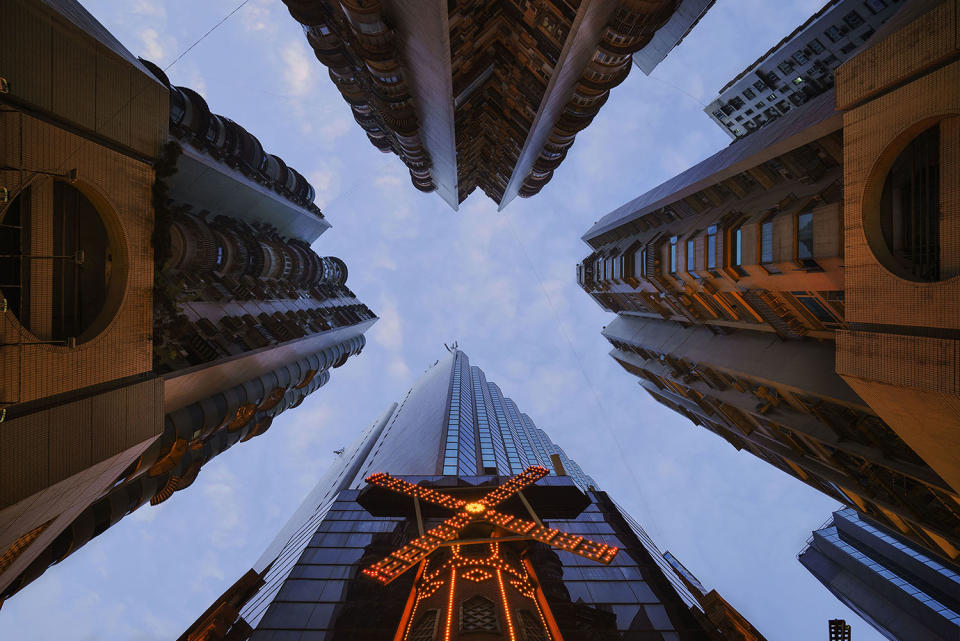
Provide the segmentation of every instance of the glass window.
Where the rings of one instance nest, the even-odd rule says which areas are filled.
[[[712,225],[707,228],[706,237],[706,251],[707,249],[706,264],[707,268],[712,270],[716,268],[716,249],[717,227],[716,225]]]
[[[836,26],[830,26],[824,33],[831,42],[835,42],[839,41],[843,37],[839,30]]]
[[[742,230],[739,226],[733,233],[734,239],[734,265],[738,266],[742,265]]]
[[[773,222],[772,220],[761,223],[761,264],[764,264],[773,262]]]
[[[884,10],[887,6],[885,0],[866,0],[864,3],[865,7],[875,15],[879,13]]]
[[[813,259],[813,216],[812,212],[806,212],[798,215],[797,220],[797,257],[802,261]]]
[[[864,20],[857,11],[854,10],[845,15],[843,19],[846,24],[851,28],[856,28],[863,24],[864,24]]]
[[[742,92],[743,96],[749,100],[750,100],[754,99],[756,95],[754,91],[752,89],[748,88]]]
[[[758,91],[762,91],[765,89],[766,85],[762,80],[757,80],[753,85],[754,88]]]
[[[824,51],[826,49],[819,40],[815,38],[806,44],[812,50],[814,54],[818,54]]]
[[[670,273],[672,274],[676,273],[677,269],[677,245],[678,237],[673,235],[670,239],[670,263],[669,261],[670,269]]]
[[[804,64],[808,62],[809,58],[801,51],[796,51],[792,57],[797,64]]]
[[[789,61],[783,61],[776,66],[784,74],[790,74],[794,68],[792,63]]]
[[[695,264],[695,242],[693,239],[689,239],[686,244],[686,267],[687,271],[693,273],[696,267]]]

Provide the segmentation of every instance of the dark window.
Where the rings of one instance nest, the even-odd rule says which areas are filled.
[[[498,632],[498,626],[495,606],[492,601],[478,595],[466,600],[461,607],[461,632]]]
[[[939,200],[940,148],[940,128],[938,123],[917,136],[896,159],[885,181],[880,204],[880,224],[884,241],[892,255],[898,275],[921,281],[935,281],[940,279],[940,204]]]
[[[769,274],[780,274],[781,272],[778,268],[773,265],[773,221],[769,220],[761,223],[760,254],[761,259],[760,262]]]
[[[865,0],[864,5],[869,11],[875,15],[883,11],[887,7],[885,0]]]
[[[756,95],[754,91],[752,89],[746,88],[742,93],[743,96],[749,100],[750,100],[754,99]]]
[[[794,60],[797,64],[806,64],[810,59],[805,55],[803,51],[797,51],[792,56]]]
[[[807,45],[811,50],[814,54],[818,54],[824,51],[826,49],[818,39],[814,39],[807,43]]]
[[[743,120],[743,116],[736,116],[735,119],[736,122],[742,122]]]
[[[753,85],[754,88],[758,91],[764,91],[764,90],[767,86],[765,82],[761,80],[757,80]]]
[[[854,43],[849,43],[840,48],[841,53],[846,54],[851,52],[857,48],[857,45]]]
[[[753,114],[755,110],[751,109],[747,109],[744,113],[744,115],[749,116]]]
[[[729,104],[735,108],[735,109],[739,109],[743,107],[745,103],[740,97],[734,97],[730,100]]]
[[[716,268],[716,249],[717,229],[717,225],[712,225],[707,228],[706,237],[706,267],[711,270]]]
[[[859,36],[862,42],[868,41],[871,36],[875,33],[875,29],[869,28],[862,32]]]
[[[840,40],[843,36],[839,30],[836,26],[830,26],[824,33],[831,42],[836,42]]]
[[[864,20],[857,11],[851,11],[845,15],[843,19],[846,24],[852,29],[856,28],[864,24]]]
[[[812,260],[814,248],[813,243],[813,214],[809,212],[798,214],[797,221],[797,256],[801,261]]]
[[[437,618],[437,610],[431,610],[423,613],[411,629],[408,637],[409,641],[434,641],[435,638]]]
[[[669,260],[670,273],[672,274],[676,273],[677,269],[677,243],[678,237],[673,235],[670,239],[670,262]]]
[[[818,320],[826,324],[835,324],[837,320],[817,299],[806,292],[798,291],[800,292],[792,292],[796,299]]]
[[[712,112],[712,115],[717,119],[722,119],[724,116],[723,112],[719,110],[717,110]]]
[[[788,61],[784,61],[779,63],[777,67],[782,73],[786,75],[792,72],[794,68],[792,63]]]
[[[530,611],[522,608],[518,613],[519,624],[523,632],[522,638],[526,641],[549,641],[549,637],[539,618]]]

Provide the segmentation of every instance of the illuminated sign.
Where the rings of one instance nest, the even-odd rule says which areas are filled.
[[[533,539],[603,564],[609,564],[617,553],[617,547],[594,541],[496,511],[496,506],[547,475],[549,470],[539,466],[532,466],[489,492],[477,501],[467,502],[434,489],[416,485],[384,473],[373,474],[367,478],[367,482],[414,498],[457,511],[452,517],[396,550],[387,557],[363,570],[364,574],[386,584],[421,561],[442,545],[456,541],[464,528],[474,522],[486,522],[510,533]]]

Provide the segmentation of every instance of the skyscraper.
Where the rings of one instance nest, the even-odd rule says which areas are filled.
[[[806,21],[720,89],[718,97],[703,109],[731,137],[745,136],[806,103],[835,85],[834,70],[847,60],[860,52],[884,23],[907,3],[902,0],[830,0]]]
[[[830,520],[814,532],[798,559],[823,585],[874,628],[893,641],[900,639],[921,639],[931,641],[943,641],[956,638],[960,632],[960,567],[938,560],[887,528],[864,517],[851,508],[835,511]]]
[[[717,625],[706,618],[698,602],[640,526],[589,477],[460,350],[455,349],[431,367],[398,404],[393,404],[347,448],[247,575],[201,616],[181,639],[266,639],[303,634],[329,639],[468,639],[554,640],[647,638],[652,639],[714,639]]]
[[[960,212],[954,193],[960,182],[954,157],[959,147],[956,44],[937,49],[932,33],[949,43],[957,43],[955,1],[910,3],[878,30],[869,47],[836,70],[837,86],[600,219],[583,237],[593,250],[577,267],[577,281],[596,302],[618,316],[602,330],[614,348],[610,355],[658,402],[838,500],[854,506],[947,559],[960,559],[960,426],[957,346],[960,249],[956,231]]]
[[[608,97],[610,90],[624,80],[631,69],[631,55],[642,51],[678,8],[675,1],[527,0],[427,0],[417,3],[389,0],[333,2],[329,0],[284,0],[292,16],[303,25],[306,37],[372,143],[383,152],[397,154],[408,167],[414,187],[425,192],[435,191],[454,209],[478,186],[503,209],[515,196],[531,197],[540,191],[564,159],[577,133],[588,126]],[[694,12],[688,7],[669,37],[659,38],[644,65],[648,74],[693,24],[682,17]],[[689,0],[683,6],[699,4]]]
[[[0,601],[9,596],[144,503],[158,504],[192,483],[206,462],[231,446],[266,432],[276,414],[295,406],[329,380],[330,372],[363,348],[365,331],[376,319],[346,286],[347,268],[341,259],[319,256],[309,247],[330,225],[313,202],[313,189],[300,173],[263,149],[257,139],[232,119],[213,113],[195,90],[172,86],[158,67],[136,58],[74,0],[10,1],[3,4],[0,39],[5,109],[0,114],[0,395]]]

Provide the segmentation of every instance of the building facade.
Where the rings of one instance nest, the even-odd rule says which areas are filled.
[[[876,31],[907,2],[903,0],[829,0],[825,6],[720,89],[718,97],[704,108],[705,113],[732,138],[743,137],[805,104],[813,98],[831,89],[835,85],[834,72],[836,68],[863,50]]]
[[[579,639],[740,639],[723,636],[641,527],[567,457],[462,351],[455,348],[426,372],[399,404],[393,404],[346,449],[253,568],[244,604],[238,604],[232,587],[180,639],[273,639],[302,634],[331,639],[492,639],[573,641]]]
[[[161,69],[132,55],[74,0],[5,1],[0,37],[5,110],[0,115],[0,395],[0,602],[138,507],[158,504],[191,484],[209,458],[267,431],[276,414],[295,406],[329,380],[330,372],[364,347],[364,332],[376,319],[346,286],[347,267],[339,258],[318,256],[309,246],[330,226],[313,202],[313,187],[279,157],[265,153],[255,137],[229,118],[213,113],[196,91],[171,85]]]
[[[879,632],[893,641],[900,639],[923,639],[933,641],[956,639],[960,631],[960,570],[955,565],[941,562],[894,532],[867,518],[849,507],[835,512],[826,524],[814,532],[797,559],[833,594]]]
[[[837,70],[836,95],[832,90],[603,217],[583,237],[593,251],[577,268],[578,283],[605,309],[618,314],[602,331],[614,348],[611,354],[657,401],[841,502],[851,505],[947,559],[960,559],[959,441],[957,329],[957,220],[957,127],[960,102],[953,81],[957,57],[956,2],[914,2],[887,23],[872,47]],[[870,69],[895,66],[899,74],[870,76]]]
[[[453,209],[478,187],[502,208],[516,196],[529,197],[539,192],[564,159],[578,132],[587,127],[608,97],[610,90],[624,80],[631,69],[631,55],[644,49],[675,12],[676,3],[670,0],[605,2],[598,0],[506,0],[491,2],[474,0],[409,2],[390,0],[333,2],[328,0],[284,0],[293,18],[302,24],[307,39],[373,144],[384,153],[396,153],[408,167],[414,187],[424,192],[436,191]],[[670,34],[658,40],[644,64],[651,70],[691,27],[696,18],[681,18]],[[683,16],[702,14],[688,7]]]

